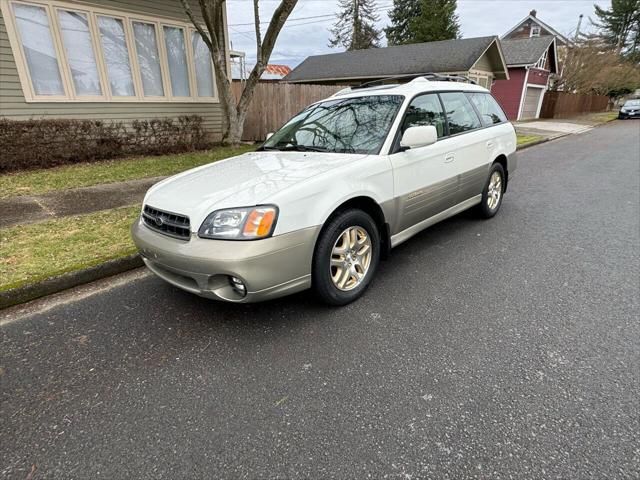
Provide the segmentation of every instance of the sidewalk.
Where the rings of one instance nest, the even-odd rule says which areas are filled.
[[[20,224],[29,224],[56,218],[84,214],[126,206],[133,205],[141,202],[147,190],[165,177],[149,178],[59,191],[41,195],[29,196],[19,196],[0,199],[0,210],[3,214],[0,218],[0,229]]]
[[[538,136],[545,140],[550,140],[568,135],[584,133],[601,124],[606,123],[611,120],[605,112],[604,114],[588,114],[566,119],[541,119],[530,121],[513,122],[516,132],[521,135],[525,135]]]

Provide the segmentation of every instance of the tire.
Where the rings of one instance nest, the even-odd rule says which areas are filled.
[[[484,188],[482,194],[482,199],[480,204],[478,207],[478,212],[481,218],[489,219],[495,216],[498,212],[503,201],[506,183],[505,182],[505,173],[501,164],[495,162],[491,168]],[[494,181],[497,174],[499,177],[498,191],[494,189],[495,185]]]
[[[361,297],[372,281],[379,263],[381,242],[379,230],[372,217],[363,211],[355,209],[349,209],[338,214],[329,220],[325,225],[317,241],[313,259],[312,274],[312,283],[314,291],[324,303],[335,306],[343,306]],[[369,252],[368,261],[365,252]]]

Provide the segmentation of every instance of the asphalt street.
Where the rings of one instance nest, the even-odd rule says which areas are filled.
[[[632,479],[640,478],[640,121],[618,122],[522,151],[519,168],[498,217],[483,222],[467,212],[429,229],[393,251],[365,298],[344,308],[325,308],[306,293],[263,304],[242,306],[212,302],[178,290],[149,275],[115,278],[113,287],[83,298],[70,297],[49,310],[3,315],[1,366],[0,478],[39,479],[355,478]]]

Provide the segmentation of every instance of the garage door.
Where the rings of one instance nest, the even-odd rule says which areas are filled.
[[[539,104],[540,98],[544,92],[544,88],[539,88],[527,87],[523,108],[522,107],[521,119],[527,119],[536,118],[537,109]]]

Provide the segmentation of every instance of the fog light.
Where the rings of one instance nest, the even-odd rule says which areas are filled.
[[[246,287],[242,281],[236,277],[230,276],[229,278],[229,282],[235,293],[241,296],[241,297],[245,297],[247,293],[246,288]]]

